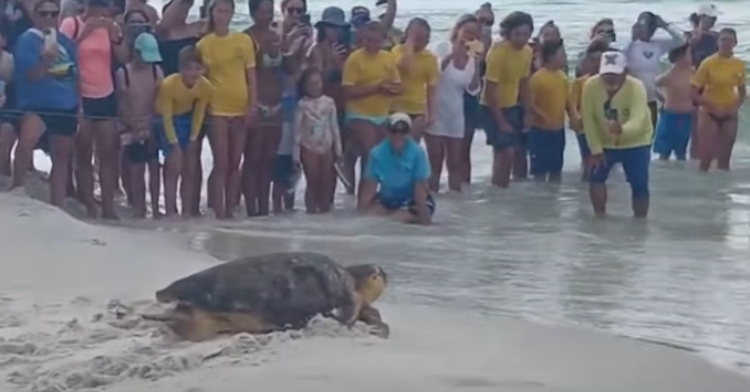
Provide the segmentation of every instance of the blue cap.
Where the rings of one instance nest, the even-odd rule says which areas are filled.
[[[147,63],[156,63],[162,61],[157,40],[154,35],[147,33],[142,33],[134,40],[134,47],[140,54],[142,60]]]

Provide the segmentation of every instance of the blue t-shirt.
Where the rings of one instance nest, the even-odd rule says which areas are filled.
[[[43,34],[40,30],[33,28],[21,34],[18,38],[14,52],[15,62],[16,104],[19,109],[39,109],[68,110],[76,108],[79,100],[78,91],[78,76],[77,67],[75,62],[76,54],[74,42],[64,35],[58,32],[57,37],[59,53],[57,58],[50,67],[47,74],[42,78],[32,81],[27,78],[27,73],[41,62],[41,55],[44,44]]]
[[[413,139],[408,139],[400,155],[394,150],[390,142],[387,138],[370,151],[367,167],[364,174],[366,178],[371,179],[379,183],[379,192],[381,199],[391,202],[407,202],[414,199],[414,189],[417,182],[426,180],[431,176],[430,166],[425,152]]]

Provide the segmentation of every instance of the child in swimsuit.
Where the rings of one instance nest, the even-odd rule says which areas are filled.
[[[686,152],[691,133],[694,115],[694,108],[690,80],[694,73],[688,44],[669,51],[669,60],[673,64],[671,68],[656,79],[656,87],[662,89],[665,100],[659,116],[654,143],[654,150],[659,156],[660,160],[668,160],[673,152],[676,159],[682,161],[686,160]]]
[[[295,139],[294,162],[301,162],[305,175],[307,186],[305,197],[306,208],[308,213],[316,213],[329,212],[331,208],[333,199],[331,192],[335,187],[336,176],[334,162],[342,156],[342,150],[335,101],[322,93],[323,81],[321,72],[313,68],[309,68],[301,76],[299,82],[299,95],[301,99],[295,112],[294,131]]]
[[[157,64],[161,59],[156,38],[148,33],[143,33],[135,39],[133,60],[117,71],[115,83],[118,105],[118,112],[130,136],[124,151],[128,160],[132,202],[137,217],[146,217],[145,182],[145,170],[148,165],[149,172],[149,188],[151,199],[152,215],[158,218],[161,214],[159,210],[160,186],[160,169],[158,159],[158,150],[152,126],[155,113],[153,104],[163,77],[161,69]]]

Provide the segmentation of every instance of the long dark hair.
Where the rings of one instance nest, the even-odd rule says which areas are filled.
[[[415,17],[410,20],[405,29],[401,42],[403,44],[405,43],[411,29],[418,26],[424,28],[429,34],[431,31],[431,27],[428,22],[428,21],[424,19],[419,17]]]
[[[213,11],[215,7],[218,3],[223,2],[231,5],[232,10],[235,11],[235,4],[233,0],[212,0],[209,6],[207,11],[208,15],[208,32],[213,32],[215,28],[215,24],[213,16]]]
[[[456,40],[459,30],[465,25],[471,23],[479,24],[478,18],[472,14],[464,14],[458,19],[456,23],[452,29],[450,34],[450,38],[451,42]]]

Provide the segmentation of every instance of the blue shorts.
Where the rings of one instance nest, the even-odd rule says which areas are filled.
[[[292,187],[292,180],[295,174],[295,169],[292,155],[282,155],[278,154],[275,158],[272,174],[272,178],[273,182],[278,183],[287,188]]]
[[[531,128],[528,137],[528,146],[530,154],[530,173],[533,175],[542,175],[550,173],[558,173],[562,171],[565,142],[565,133],[564,129],[554,130],[544,130],[537,128]]]
[[[690,137],[693,119],[693,113],[678,113],[662,109],[660,113],[655,136],[653,149],[655,153],[667,158],[674,152],[677,159],[686,160],[686,152]]]
[[[576,136],[578,144],[581,157],[585,159],[591,156],[591,152],[585,135],[586,134],[580,133],[576,135]]]
[[[393,200],[383,199],[379,193],[375,196],[375,203],[379,203],[381,205],[386,209],[391,211],[400,210],[405,210],[409,211],[412,215],[418,215],[418,212],[416,208],[416,204],[413,199],[407,200]],[[435,207],[435,203],[433,198],[430,194],[427,197],[426,203],[430,217],[434,215]]]
[[[187,148],[190,143],[190,137],[192,126],[192,113],[187,113],[185,114],[173,116],[173,124],[174,126],[178,144],[182,150]],[[159,144],[159,148],[163,153],[165,158],[168,158],[171,151],[172,146],[167,139],[162,119],[160,118],[154,121],[154,126]]]
[[[487,145],[492,146],[495,151],[500,151],[514,147],[525,147],[527,143],[526,136],[523,131],[523,123],[524,113],[523,108],[519,105],[501,109],[506,120],[511,126],[513,132],[501,132],[492,112],[487,106],[482,105],[480,108],[480,124],[487,136]]]
[[[597,183],[601,184],[606,183],[611,168],[619,162],[622,166],[627,180],[630,185],[633,199],[649,198],[649,168],[651,157],[651,146],[641,146],[632,148],[618,149],[604,149],[603,154],[605,163],[591,172],[589,179],[591,183]]]

